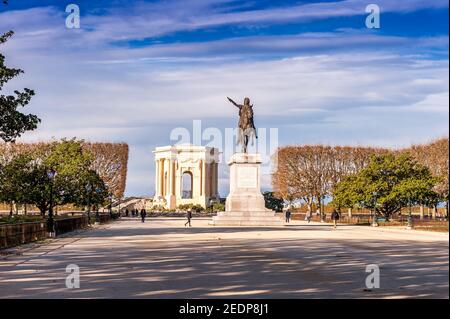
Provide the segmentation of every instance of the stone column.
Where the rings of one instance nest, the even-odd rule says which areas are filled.
[[[159,160],[155,159],[155,197],[159,196],[160,195],[159,179]]]
[[[170,174],[171,168],[170,161],[169,159],[165,159],[165,167],[167,167],[165,174],[165,178],[167,175],[167,177],[165,180],[166,185],[165,186],[165,196],[166,196],[170,195],[171,183],[171,172]]]
[[[202,161],[202,195],[206,197],[206,178],[207,174],[206,169],[206,161]]]
[[[167,172],[166,191],[165,198],[167,202],[167,208],[171,209],[175,209],[176,207],[176,198],[174,193],[175,184],[175,180],[174,180],[176,172],[175,171],[175,165],[174,161],[170,158],[166,160]]]
[[[160,188],[161,188],[160,192],[161,196],[164,196],[164,186],[165,188],[164,181],[164,159],[160,159]]]
[[[210,198],[215,198],[215,163],[213,162],[212,161],[209,165],[209,170],[210,174],[209,179],[209,194]]]
[[[348,208],[348,218],[351,219],[352,217],[352,208]]]
[[[424,219],[424,205],[420,205],[420,219]]]
[[[199,181],[199,187],[200,185],[199,194],[200,196],[204,196],[205,195],[204,190],[204,180],[205,182],[204,173],[205,173],[204,166],[204,161],[202,160],[200,160],[199,167],[199,174],[200,172]]]
[[[172,168],[172,186],[171,191],[172,195],[176,196],[175,195],[176,179],[176,164],[174,160],[172,163],[171,170]]]

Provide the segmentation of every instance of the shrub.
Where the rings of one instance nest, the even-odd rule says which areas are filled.
[[[190,209],[192,209],[193,205],[194,204],[180,204],[178,207],[178,209],[184,211]]]
[[[194,205],[193,204],[192,209],[193,211],[198,212],[196,213],[203,212],[205,210],[204,207],[198,204]]]
[[[205,210],[204,207],[198,204],[193,205],[195,204],[189,203],[191,204],[182,204],[178,206],[178,209],[182,211],[185,211],[190,209],[195,212],[201,212]]]
[[[164,206],[160,205],[155,205],[151,207],[150,211],[155,212],[166,212],[167,210]]]
[[[208,212],[212,212],[225,211],[225,204],[223,203],[214,203],[213,205],[208,207],[207,210]]]

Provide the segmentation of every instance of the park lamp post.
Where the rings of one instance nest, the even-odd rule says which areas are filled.
[[[57,172],[52,168],[47,171],[47,176],[50,182],[50,196],[49,211],[47,223],[47,227],[49,234],[50,232],[50,237],[53,237],[55,234],[55,226],[53,212],[53,185]]]
[[[379,226],[378,223],[376,210],[377,204],[377,198],[378,194],[375,190],[373,193],[374,200],[373,217],[372,223],[372,227],[377,227]]]

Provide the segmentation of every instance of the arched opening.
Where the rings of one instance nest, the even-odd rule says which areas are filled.
[[[191,172],[187,171],[182,174],[182,198],[185,199],[191,199],[193,194],[192,195],[193,189],[193,176]]]

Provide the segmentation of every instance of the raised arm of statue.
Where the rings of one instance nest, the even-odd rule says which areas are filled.
[[[231,103],[237,107],[240,107],[240,105],[239,105],[230,98],[228,96],[227,98]]]

